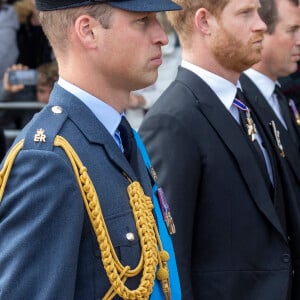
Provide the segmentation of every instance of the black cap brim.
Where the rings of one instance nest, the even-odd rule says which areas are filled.
[[[63,9],[72,8],[95,4],[105,3],[109,4],[114,7],[122,9],[127,11],[138,12],[155,12],[166,11],[179,10],[182,8],[171,0],[120,0],[116,1],[112,0],[55,0],[36,0],[36,6],[38,10],[43,11],[59,10]]]
[[[182,8],[171,0],[148,0],[144,1],[138,0],[130,0],[124,1],[120,0],[122,1],[108,1],[108,2],[111,6],[119,8],[125,10],[135,12],[155,12],[166,11],[179,10]]]

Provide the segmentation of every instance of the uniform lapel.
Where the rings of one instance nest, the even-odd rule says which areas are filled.
[[[225,108],[215,94],[200,77],[187,70],[180,68],[177,78],[177,80],[182,81],[185,85],[190,87],[197,100],[197,107],[201,110],[208,121],[218,134],[220,138],[235,158],[238,164],[241,173],[249,189],[253,200],[259,209],[269,220],[273,225],[282,235],[286,239],[285,234],[275,210],[268,190],[265,184],[259,168],[251,150],[248,145],[240,129],[239,125]]]

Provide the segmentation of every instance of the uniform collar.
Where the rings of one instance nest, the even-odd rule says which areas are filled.
[[[252,68],[250,68],[244,72],[255,84],[258,88],[266,100],[270,103],[275,87],[276,84],[280,85],[278,84],[280,83],[274,81],[262,73]]]
[[[67,91],[75,96],[89,108],[96,117],[99,120],[112,136],[113,136],[121,120],[121,116],[120,113],[106,103],[71,83],[67,81],[60,77],[58,81],[58,85],[59,85]]]

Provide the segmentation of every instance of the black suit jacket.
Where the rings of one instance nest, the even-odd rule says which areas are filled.
[[[293,250],[293,259],[292,257],[294,274],[293,283],[293,299],[300,299],[299,275],[300,261],[299,263],[300,251],[299,245],[300,233],[299,229],[300,227],[300,208],[299,210],[300,202],[300,148],[299,143],[295,143],[274,112],[263,95],[255,84],[246,74],[241,74],[240,81],[244,93],[247,98],[248,104],[260,123],[271,144],[276,151],[280,169],[283,186],[285,190],[285,197],[287,217],[288,222],[290,243]],[[280,141],[284,151],[284,158],[281,154],[272,128],[269,124],[273,121],[279,134]]]
[[[177,229],[174,239],[174,243],[182,287],[183,299],[217,300],[286,300],[287,296],[291,269],[291,252],[288,238],[281,224],[269,192],[253,154],[238,124],[206,83],[193,73],[180,67],[177,77],[147,114],[140,129],[140,133],[148,149],[153,163],[159,174],[159,183],[164,187]]]
[[[266,100],[263,95],[255,84],[247,75],[243,73],[240,78],[240,82],[244,93],[252,110],[255,114],[264,127],[267,134],[271,140],[275,141],[273,132],[270,125],[271,120],[275,122],[276,126],[280,133],[280,140],[282,144],[287,162],[293,175],[294,175],[295,182],[300,187],[300,137],[298,144],[294,142],[288,132],[284,127]],[[277,150],[279,150],[277,144],[275,144]]]

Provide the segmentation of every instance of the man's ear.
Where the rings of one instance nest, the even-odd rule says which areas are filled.
[[[99,26],[99,22],[96,21],[93,17],[86,15],[81,15],[81,16],[77,18],[74,25],[75,29],[75,33],[77,37],[81,42],[84,47],[89,48],[95,48],[97,44],[96,41],[96,33],[95,29],[98,24]]]
[[[213,16],[211,14],[208,10],[204,8],[201,8],[196,11],[194,19],[196,28],[205,35],[210,35],[210,20]]]

